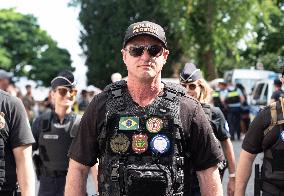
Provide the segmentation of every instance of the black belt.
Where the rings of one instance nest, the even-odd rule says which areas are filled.
[[[67,171],[60,171],[52,170],[44,168],[41,170],[41,174],[42,176],[51,177],[56,177],[65,176],[67,175]]]

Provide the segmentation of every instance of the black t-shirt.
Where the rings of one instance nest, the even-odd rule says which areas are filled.
[[[259,113],[254,119],[251,123],[244,139],[242,146],[243,149],[248,152],[252,154],[257,154],[262,152],[273,144],[273,141],[276,141],[279,136],[279,125],[273,127],[271,131],[264,137],[264,130],[270,125],[271,121],[271,115],[270,108],[268,105],[267,107],[260,111]],[[278,101],[276,104],[276,109],[279,113],[281,110],[280,102]]]
[[[197,171],[207,169],[215,165],[223,159],[223,156],[215,136],[214,135],[210,125],[200,104],[194,98],[182,97],[180,104],[180,116],[187,146],[185,150],[190,154],[194,167]],[[77,136],[73,140],[69,153],[69,157],[80,163],[91,167],[96,163],[99,156],[98,133],[104,126],[104,121],[106,117],[106,108],[107,92],[104,91],[94,97],[83,116],[80,124]]]
[[[271,96],[271,99],[275,99],[273,100],[278,101],[280,97],[284,95],[284,92],[281,90],[276,90],[278,91],[274,91]]]
[[[10,95],[4,91],[0,90],[0,96],[1,120],[1,124],[0,128],[2,129],[1,132],[8,135],[7,141],[4,143],[5,147],[5,171],[6,183],[4,183],[3,187],[10,187],[15,186],[16,182],[16,165],[14,155],[12,150],[17,147],[25,145],[34,143],[34,139],[32,134],[26,112],[22,103],[19,99]]]
[[[216,137],[219,141],[223,141],[231,137],[230,136],[228,125],[222,112],[219,107],[211,107],[212,117],[211,122],[213,123],[212,126],[214,132]]]

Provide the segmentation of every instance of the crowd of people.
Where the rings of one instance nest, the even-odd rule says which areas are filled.
[[[23,196],[35,196],[35,174],[40,181],[39,196],[83,196],[87,194],[86,187],[87,176],[91,170],[95,182],[94,185],[99,195],[110,196],[201,196],[223,196],[222,180],[225,169],[228,168],[227,196],[244,196],[247,183],[251,173],[253,160],[258,153],[264,152],[264,156],[259,188],[263,196],[280,196],[284,194],[284,140],[283,121],[284,102],[280,89],[272,95],[273,102],[268,106],[250,123],[249,110],[245,88],[239,84],[235,86],[230,78],[219,82],[216,88],[212,89],[202,75],[201,70],[191,63],[186,63],[180,74],[180,84],[166,83],[162,82],[161,73],[170,53],[164,29],[158,24],[147,21],[130,24],[126,31],[121,52],[123,61],[128,73],[126,82],[117,73],[112,76],[113,82],[105,87],[103,91],[97,94],[92,86],[81,91],[78,100],[75,78],[71,72],[63,70],[50,81],[51,89],[48,96],[42,104],[46,109],[39,114],[34,109],[36,102],[33,97],[31,85],[27,85],[24,97],[10,82],[12,74],[0,69],[0,162],[0,196],[15,196],[19,189]],[[239,162],[236,163],[232,141],[242,139],[244,136]],[[279,83],[284,83],[284,70]]]

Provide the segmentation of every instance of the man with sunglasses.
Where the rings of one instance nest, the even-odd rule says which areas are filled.
[[[38,150],[38,154],[34,152],[34,161],[40,184],[38,196],[63,196],[66,177],[68,166],[68,159],[67,154],[69,147],[77,129],[81,116],[77,115],[72,111],[72,107],[75,101],[77,92],[75,85],[74,77],[72,73],[68,71],[61,71],[51,82],[51,95],[55,110],[47,112],[36,118],[32,125],[33,134],[36,142],[33,146],[33,150]]]
[[[94,97],[87,109],[80,124],[78,133],[73,141],[69,152],[70,160],[65,191],[65,195],[72,196],[83,195],[85,191],[86,177],[90,168],[99,160],[99,171],[98,178],[100,195],[115,196],[125,195],[130,196],[179,196],[188,195],[190,163],[193,162],[199,176],[202,194],[207,196],[222,195],[222,187],[217,167],[217,163],[221,161],[223,156],[214,137],[213,132],[199,103],[194,99],[187,96],[185,90],[182,86],[169,83],[161,83],[161,72],[169,54],[164,30],[160,25],[147,21],[131,24],[126,31],[122,51],[122,57],[128,71],[128,81],[118,81],[106,87],[103,92]]]

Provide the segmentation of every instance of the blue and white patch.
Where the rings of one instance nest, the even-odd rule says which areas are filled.
[[[152,152],[157,153],[161,153],[161,154],[165,153],[169,150],[170,146],[170,142],[167,136],[160,134],[158,134],[154,137],[153,137],[150,143],[150,145]]]
[[[229,122],[225,121],[225,129],[229,134],[229,128],[228,123]]]
[[[283,142],[284,142],[284,130],[282,130],[280,134],[280,137]]]

